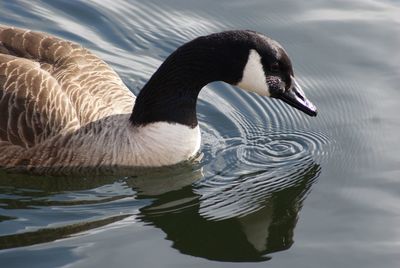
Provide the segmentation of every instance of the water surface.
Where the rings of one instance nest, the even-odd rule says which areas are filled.
[[[282,1],[151,1],[5,1],[0,4],[0,23],[46,32],[80,43],[101,57],[113,67],[136,95],[162,61],[178,46],[198,36],[228,29],[250,29],[265,33],[283,44],[291,57],[296,74],[308,96],[319,108],[318,118],[310,118],[277,101],[246,93],[223,83],[212,83],[202,90],[198,106],[198,115],[202,130],[202,155],[196,163],[125,176],[80,176],[56,177],[0,173],[0,262],[7,267],[111,267],[284,267],[398,267],[400,263],[400,212],[400,154],[398,109],[400,76],[400,4],[395,1],[312,1],[304,2]]]

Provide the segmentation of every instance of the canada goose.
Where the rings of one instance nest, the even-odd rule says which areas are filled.
[[[81,46],[46,34],[0,25],[0,167],[21,169],[39,173],[61,173],[67,170],[74,171],[89,167],[154,167],[172,165],[191,158],[199,151],[201,138],[196,115],[196,105],[198,94],[204,86],[213,81],[222,81],[257,94],[280,99],[311,116],[317,115],[315,106],[307,99],[295,79],[290,59],[279,43],[259,33],[241,30],[228,31],[199,37],[181,46],[165,60],[136,97],[129,90],[114,71],[103,61]]]

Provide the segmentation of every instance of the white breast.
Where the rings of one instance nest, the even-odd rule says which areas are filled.
[[[129,143],[132,146],[128,157],[134,162],[135,166],[161,166],[177,164],[194,156],[200,150],[201,138],[199,126],[193,128],[177,123],[157,122],[141,127],[136,127],[136,128]]]

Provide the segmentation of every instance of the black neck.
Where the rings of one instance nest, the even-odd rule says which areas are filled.
[[[154,74],[138,95],[130,120],[135,125],[144,125],[155,122],[163,122],[178,123],[193,127],[197,126],[196,105],[199,92],[207,84],[214,81],[223,81],[231,84],[235,84],[240,81],[243,67],[247,61],[248,53],[238,46],[226,46],[226,39],[218,38],[218,34],[205,37],[200,37],[182,46],[169,56]]]

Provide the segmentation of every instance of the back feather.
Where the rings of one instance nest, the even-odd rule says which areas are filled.
[[[0,141],[24,147],[31,147],[59,133],[74,131],[87,124],[113,114],[131,113],[135,98],[118,76],[106,63],[90,52],[77,44],[44,34],[0,25]]]

